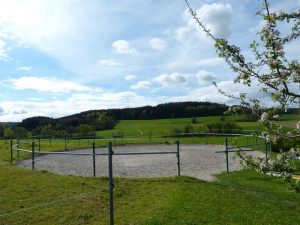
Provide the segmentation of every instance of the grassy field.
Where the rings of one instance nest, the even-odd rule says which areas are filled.
[[[178,119],[168,119],[146,120],[123,120],[118,123],[116,127],[112,130],[98,131],[96,136],[102,136],[103,138],[107,138],[111,137],[115,135],[122,134],[125,136],[135,136],[133,137],[142,136],[150,136],[148,135],[156,136],[169,135],[173,133],[175,129],[184,129],[187,124],[192,124],[192,118],[180,118]],[[221,116],[212,116],[208,117],[197,117],[198,123],[194,125],[197,132],[205,132],[205,128],[207,124],[220,121]],[[261,130],[262,126],[257,122],[238,122],[237,124],[241,126],[245,130]],[[226,116],[225,119],[227,121],[235,121],[243,118],[240,116]]]
[[[279,120],[279,124],[285,127],[291,128],[295,129],[296,127],[296,123],[300,121],[300,115],[294,114],[290,114],[292,115],[284,115],[281,120],[280,122]]]
[[[95,147],[104,147],[108,146],[108,142],[112,142],[113,146],[122,145],[149,144],[156,144],[165,143],[174,144],[178,139],[181,144],[220,144],[225,146],[224,142],[225,140],[225,136],[208,136],[210,135],[202,136],[190,135],[187,137],[161,137],[157,136],[147,137],[143,136],[123,138],[97,139],[71,139],[67,140],[61,139],[40,139],[42,140],[35,139],[34,146],[35,153],[38,154],[38,152],[57,151],[69,151],[73,149],[85,149],[91,153],[92,153],[93,143],[95,143]],[[259,143],[258,149],[264,150],[264,140],[257,138],[257,139],[253,136],[227,136],[228,144],[234,146],[238,146],[250,144]],[[10,162],[10,140],[0,140],[0,161]],[[31,151],[32,149],[32,140],[26,140],[24,143],[24,140],[18,142],[14,140],[12,145],[24,150]],[[31,157],[31,152],[21,152],[13,151],[13,160],[18,159]]]
[[[153,179],[116,179],[114,192],[115,196],[115,215],[116,225],[165,225],[232,224],[299,224],[300,216],[300,195],[296,193],[285,183],[279,179],[261,175],[253,171],[242,171],[218,175],[218,180],[210,183],[187,177],[180,177]],[[10,155],[10,140],[0,140],[0,225],[37,224],[45,225],[62,224],[108,224],[108,183],[106,178],[93,178],[70,176],[61,176],[46,172],[38,172],[19,168],[14,165],[9,165]],[[78,148],[86,148],[90,151],[94,141],[97,147],[106,146],[108,141],[112,141],[114,145],[125,144],[136,144],[159,143],[165,142],[172,143],[176,141],[177,137],[158,137],[176,128],[183,128],[187,123],[191,123],[191,118],[183,119],[156,120],[146,121],[121,121],[114,130],[98,132],[104,139],[68,140],[56,140],[42,139],[40,143],[35,139],[35,151],[48,151]],[[179,137],[180,143],[224,144],[224,137],[195,136]],[[229,145],[241,145],[255,142],[254,136],[228,137]],[[257,122],[238,122],[243,129],[261,128]],[[201,125],[214,121],[218,121],[220,117],[204,117],[197,119]],[[281,122],[295,123],[299,117],[287,115]],[[25,140],[29,142],[20,144],[19,148],[31,150],[31,140]],[[112,136],[122,132],[126,134],[124,138],[112,138]],[[20,153],[19,157],[31,157],[29,153]],[[226,120],[236,120],[238,117],[227,117]],[[18,157],[14,152],[14,158]],[[262,144],[263,149],[263,141],[259,140]]]
[[[145,225],[169,225],[214,224],[299,224],[300,214],[300,195],[294,192],[282,181],[277,178],[266,177],[251,171],[242,171],[233,173],[218,175],[219,181],[210,183],[186,177],[163,178],[157,179],[116,179],[115,184],[115,224],[120,225],[136,224]],[[106,179],[77,177],[71,176],[60,176],[45,172],[34,172],[7,165],[0,165],[0,225],[12,224],[16,225],[33,224],[39,225],[68,224],[108,224],[108,196]]]
[[[210,123],[214,123],[220,121],[221,117],[217,116],[213,116],[209,117],[197,117],[198,124],[192,124],[192,118],[167,119],[149,120],[123,120],[119,122],[113,130],[97,131],[97,136],[100,136],[104,138],[108,138],[122,134],[126,137],[141,137],[156,136],[169,135],[173,133],[175,129],[180,129],[184,130],[185,126],[188,124],[195,126],[196,132],[204,133],[206,130],[206,125]],[[241,116],[225,116],[225,121],[236,121],[239,126],[245,131],[263,131],[263,126],[256,121],[252,122],[242,122],[244,118]],[[300,115],[296,114],[290,114],[286,115],[282,115],[278,123],[290,130],[290,128],[295,128],[297,122],[300,121]]]
[[[178,140],[182,143],[215,144],[224,144],[224,137],[220,136],[219,137],[206,135],[205,134],[205,128],[208,123],[221,121],[219,116],[215,116],[213,117],[198,117],[197,119],[198,123],[191,126],[195,126],[198,132],[204,133],[202,136],[191,134],[187,137],[177,136],[174,137],[174,130],[179,129],[183,130],[187,124],[192,124],[192,118],[169,119],[149,120],[121,120],[113,130],[98,131],[97,135],[101,139],[73,139],[71,138],[66,140],[62,139],[35,139],[35,152],[42,151],[67,150],[85,148],[91,150],[94,141],[97,148],[107,146],[108,142],[113,142],[113,145],[138,144],[172,143]],[[299,115],[294,114],[292,115],[283,115],[280,122],[284,126],[286,130],[291,129],[299,119]],[[228,143],[231,145],[243,145],[256,142],[253,137],[228,137]],[[264,128],[257,122],[236,122],[244,131],[247,130],[251,133],[251,131],[260,131]],[[0,143],[0,160],[8,161],[10,158],[9,152],[3,150],[9,148],[9,140],[2,140]],[[244,119],[240,116],[226,116],[225,121],[241,121]],[[18,147],[31,150],[31,144],[32,140],[29,139]],[[20,153],[19,158],[29,154]],[[13,145],[17,144],[15,140]],[[18,157],[16,154],[14,157]]]

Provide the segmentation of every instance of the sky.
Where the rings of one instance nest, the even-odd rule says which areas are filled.
[[[96,0],[0,0],[0,122],[17,121],[34,116],[49,116],[54,118],[94,109],[134,107],[180,101],[208,101],[229,104],[235,104],[233,100],[221,95],[211,83],[215,81],[222,90],[234,94],[247,91],[252,97],[257,97],[267,104],[271,101],[260,92],[257,84],[249,88],[233,84],[234,75],[222,59],[218,58],[212,42],[195,23],[188,11],[184,0],[118,0],[114,1]],[[261,0],[218,0],[189,0],[191,5],[214,35],[221,38],[226,38],[232,43],[238,44],[245,55],[251,58],[248,46],[251,41],[257,39],[257,33],[262,25],[261,18],[255,14],[261,7]],[[300,0],[270,0],[272,10],[289,10],[300,9]],[[299,42],[286,49],[291,56],[299,54]]]

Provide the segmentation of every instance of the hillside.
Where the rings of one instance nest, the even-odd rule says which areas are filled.
[[[228,106],[224,104],[213,103],[209,102],[174,102],[168,103],[160,104],[156,106],[147,106],[131,108],[110,109],[102,110],[92,110],[83,112],[65,117],[59,118],[56,120],[62,120],[74,118],[79,118],[83,122],[87,115],[91,113],[105,113],[110,116],[117,120],[141,120],[154,119],[177,118],[197,117],[204,116],[217,116],[222,115],[228,108]]]

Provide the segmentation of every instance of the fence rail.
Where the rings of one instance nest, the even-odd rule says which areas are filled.
[[[103,153],[96,153],[95,142],[94,140],[90,145],[92,152],[88,153],[85,152],[81,153],[76,153],[68,151],[41,151],[41,144],[40,146],[41,138],[38,143],[34,142],[30,142],[18,140],[16,145],[11,140],[11,160],[10,158],[11,164],[14,160],[13,156],[15,151],[18,155],[21,152],[27,153],[31,155],[32,170],[35,170],[35,166],[38,161],[35,157],[41,155],[49,154],[56,155],[84,156],[91,156],[92,158],[91,162],[93,165],[93,176],[96,177],[96,157],[101,156],[106,156],[108,159],[108,176],[109,180],[108,184],[109,198],[110,203],[109,206],[109,211],[110,225],[114,225],[114,186],[115,188],[113,173],[113,162],[115,157],[121,156],[142,155],[157,155],[168,154],[175,155],[177,159],[177,173],[179,177],[181,175],[180,152],[180,143],[178,139],[175,143],[174,151],[169,151],[135,152],[113,152],[113,143],[110,141],[107,146],[108,151]],[[242,151],[254,151],[250,149],[242,149],[243,148],[248,148],[257,146],[263,144],[257,142],[257,136],[255,137],[256,143],[254,144],[248,144],[237,146],[229,146],[227,136],[232,137],[245,136],[245,139],[251,135],[233,134],[227,134],[225,140],[225,150],[216,152],[217,153],[225,153],[227,170],[229,173],[229,153],[237,151],[239,147]],[[31,147],[31,150],[22,148],[22,145],[27,145],[27,147]],[[219,134],[218,137],[226,135],[226,134]],[[39,151],[36,151],[37,143]],[[205,133],[206,137],[211,134]]]
[[[35,157],[39,155],[49,154],[64,155],[87,156],[93,156],[93,176],[96,177],[96,165],[95,160],[96,156],[108,156],[109,185],[108,189],[109,193],[109,216],[110,220],[109,224],[112,225],[114,224],[114,196],[113,191],[114,187],[113,168],[113,157],[121,156],[128,155],[126,156],[135,155],[155,155],[172,154],[176,155],[177,159],[177,167],[178,177],[181,174],[180,169],[180,148],[179,141],[175,141],[176,147],[176,151],[165,151],[157,152],[159,151],[147,152],[131,152],[113,153],[112,141],[108,143],[108,153],[95,153],[95,143],[92,144],[92,148],[93,152],[91,153],[83,153],[61,152],[35,152],[35,142],[31,143],[32,148],[29,150],[19,148],[19,142],[13,146],[13,140],[11,140],[11,164],[13,161],[13,152],[16,151],[17,153],[21,152],[30,153],[31,155],[32,170],[35,170],[36,161]],[[11,214],[6,214],[9,215]]]

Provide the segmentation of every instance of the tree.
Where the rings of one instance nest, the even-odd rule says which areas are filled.
[[[256,14],[262,17],[264,24],[259,33],[259,41],[253,41],[249,46],[256,60],[248,62],[237,45],[231,44],[225,39],[215,37],[200,19],[189,4],[188,0],[185,0],[191,14],[195,21],[203,30],[215,43],[215,48],[218,56],[224,59],[231,69],[236,75],[234,82],[249,86],[258,82],[262,88],[261,91],[268,94],[275,102],[279,103],[280,107],[264,112],[259,99],[248,99],[246,93],[241,93],[237,97],[219,90],[223,94],[240,100],[241,106],[251,109],[252,113],[260,116],[260,122],[264,125],[266,138],[271,142],[275,144],[279,140],[285,137],[295,137],[297,130],[292,134],[284,133],[281,126],[273,119],[277,119],[277,113],[288,106],[300,102],[300,93],[299,89],[300,79],[300,64],[298,60],[294,59],[288,59],[285,49],[286,45],[300,38],[300,10],[289,12],[279,11],[281,12],[271,12],[268,0],[261,0],[262,4],[262,9]],[[283,24],[291,28],[289,32],[280,32],[279,24]],[[289,169],[284,176],[291,181],[291,174]],[[243,156],[246,163],[247,161],[254,165],[253,160]],[[231,112],[237,112],[240,107],[232,107]],[[265,165],[271,165],[269,161],[265,161]],[[281,159],[286,159],[286,157],[281,157]]]
[[[13,134],[11,128],[7,125],[9,124],[3,124],[4,132],[4,137],[3,135],[4,139],[13,138]]]
[[[99,130],[112,129],[116,125],[116,121],[111,117],[107,116],[106,113],[99,113],[98,116],[96,123],[98,131]]]
[[[93,128],[93,127],[87,124],[81,124],[79,127],[80,136],[84,137],[85,136],[90,136],[94,129]]]
[[[282,11],[280,12],[270,12],[268,0],[262,0],[263,6],[261,11],[257,12],[263,19],[265,24],[264,25],[259,33],[260,37],[260,42],[254,41],[250,43],[250,47],[257,61],[250,62],[246,60],[238,46],[231,44],[229,44],[227,40],[216,37],[210,32],[201,21],[196,12],[192,9],[187,0],[185,0],[194,19],[207,35],[215,41],[215,48],[219,57],[223,58],[237,76],[234,80],[235,83],[240,83],[249,86],[255,81],[258,81],[262,86],[261,90],[269,95],[275,100],[284,106],[289,103],[299,101],[300,95],[299,90],[293,90],[291,86],[300,83],[300,65],[298,60],[287,60],[284,46],[300,37],[300,11],[288,13]],[[288,34],[281,34],[280,30],[278,27],[279,22],[284,22],[289,23],[292,31]],[[242,94],[241,99],[246,99]]]
[[[14,126],[12,129],[13,136],[17,138],[23,138],[28,136],[28,132],[25,128],[18,126]]]
[[[40,135],[45,136],[55,136],[56,134],[56,132],[53,128],[51,124],[50,124],[43,126],[40,132]]]
[[[4,135],[4,127],[2,123],[0,123],[0,137],[1,139]]]
[[[259,99],[248,99],[246,93],[242,93],[237,97],[224,92],[219,89],[220,92],[230,97],[239,99],[242,107],[250,108],[253,114],[259,115],[260,120],[265,127],[267,135],[270,135],[273,142],[282,135],[281,127],[273,121],[273,117],[281,110],[292,104],[299,102],[300,98],[299,86],[300,82],[300,64],[298,60],[294,59],[291,60],[286,57],[285,49],[285,45],[290,43],[300,37],[300,10],[288,13],[282,11],[278,12],[271,12],[268,1],[262,0],[262,10],[257,13],[264,20],[264,25],[259,33],[260,41],[254,41],[250,44],[250,48],[255,56],[256,60],[248,62],[241,52],[240,48],[233,44],[229,44],[227,40],[216,37],[206,27],[201,21],[196,12],[192,9],[187,0],[185,0],[191,14],[197,23],[210,38],[214,40],[215,44],[215,48],[218,56],[224,59],[236,75],[234,82],[243,84],[250,87],[254,82],[258,82],[262,88],[261,91],[267,93],[275,101],[280,103],[280,107],[268,112],[264,112]],[[291,29],[290,33],[281,34],[279,27],[279,22],[288,24]],[[240,107],[234,107],[230,110],[234,112]],[[297,86],[296,90],[293,86]]]

